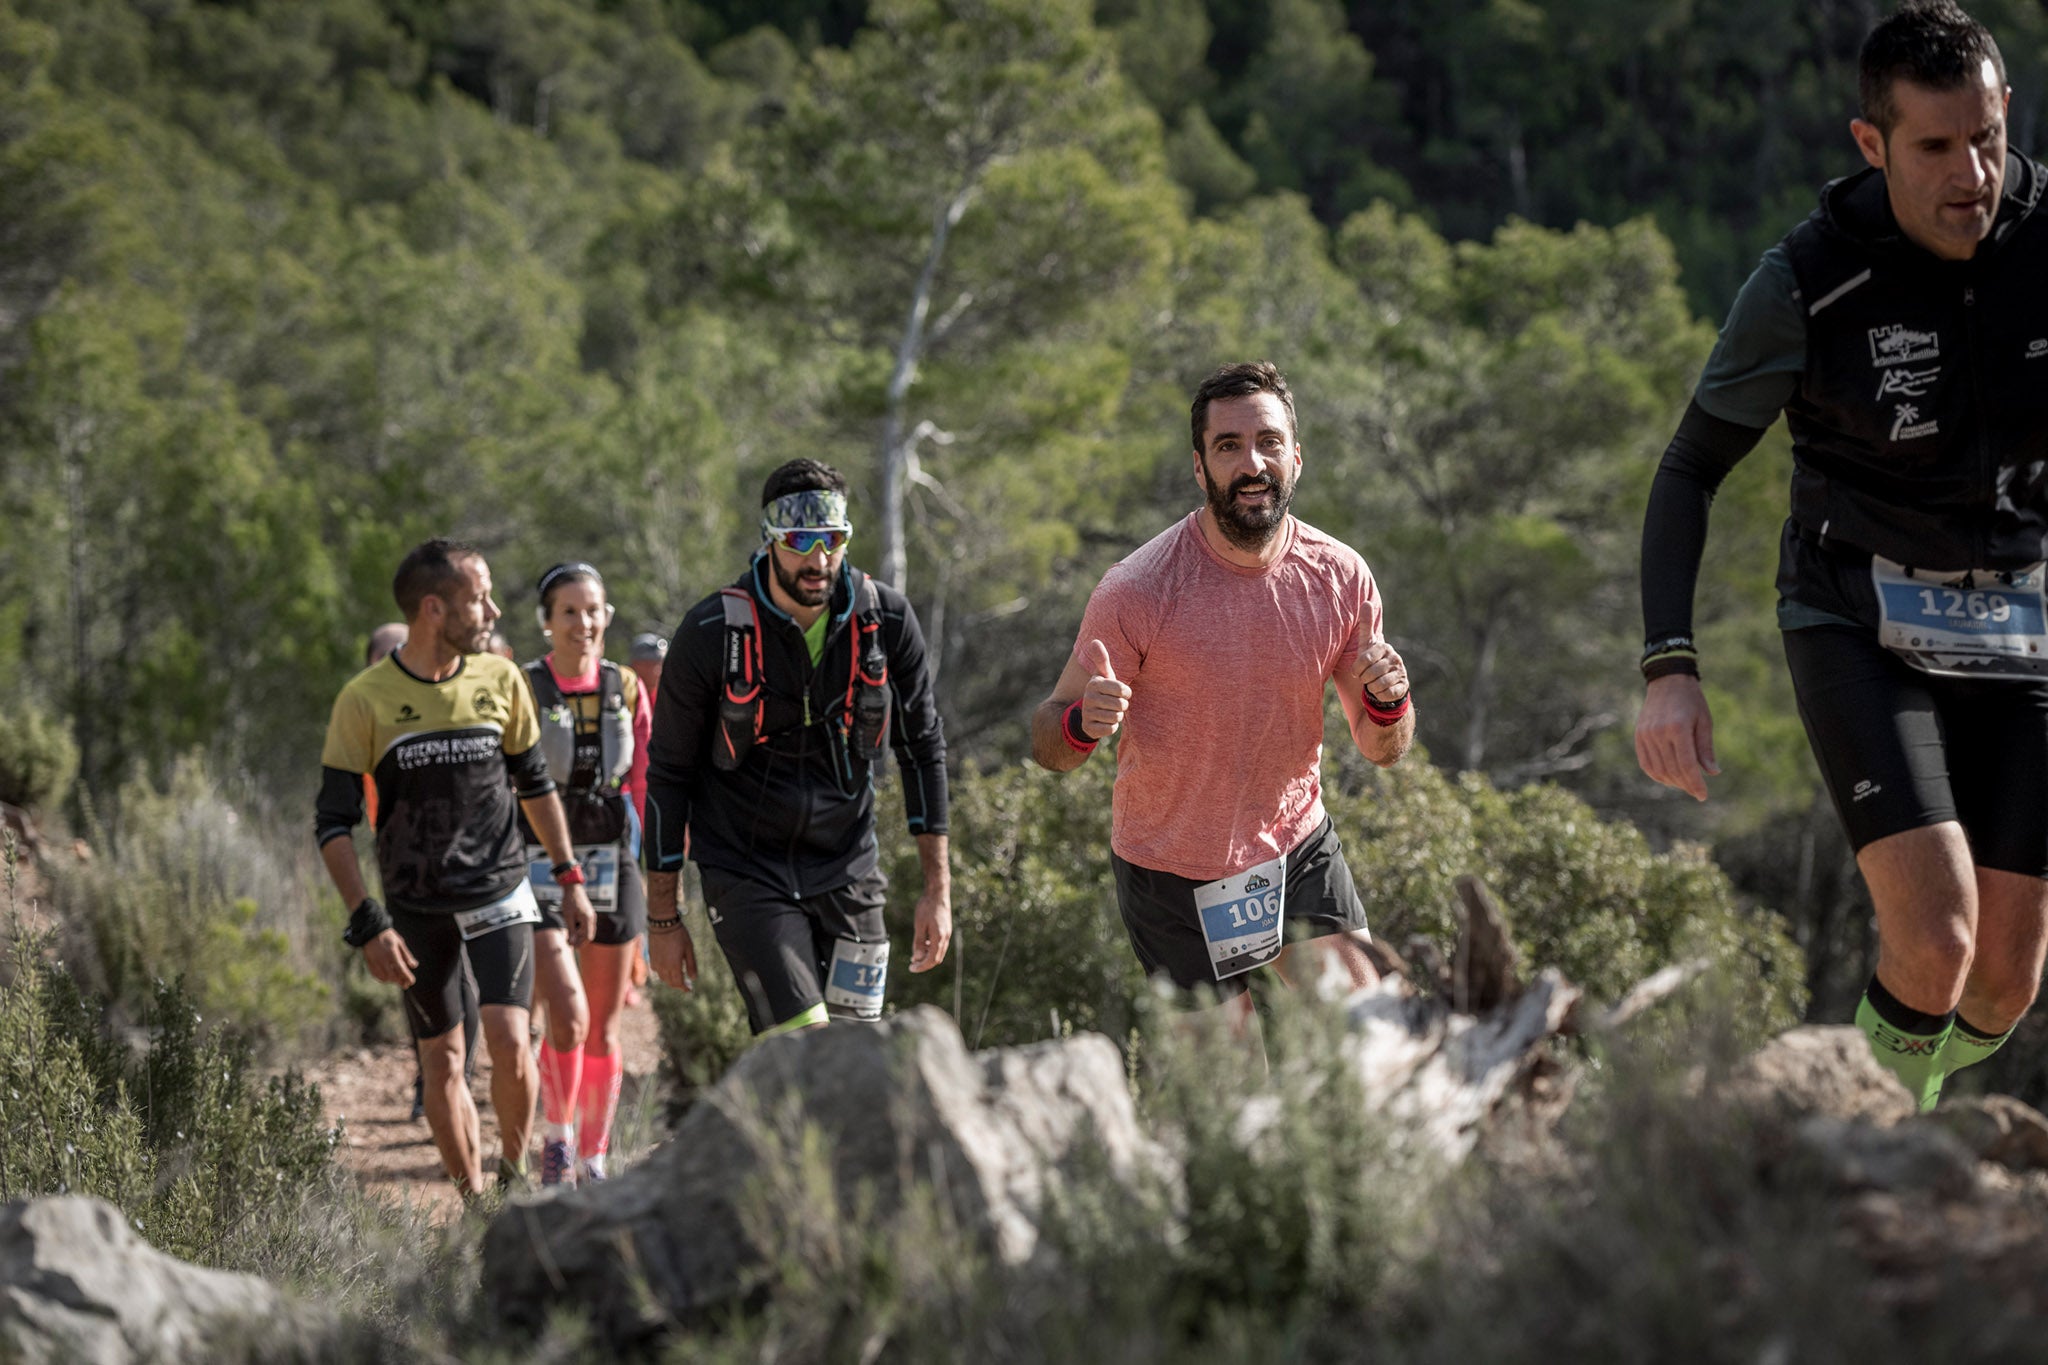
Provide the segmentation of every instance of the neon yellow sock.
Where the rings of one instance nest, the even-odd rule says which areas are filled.
[[[816,1024],[828,1022],[829,1016],[827,1008],[823,1002],[819,1002],[801,1013],[766,1030],[759,1037],[765,1038],[796,1031]]]
[[[2011,1037],[2016,1025],[1996,1035],[1983,1032],[1958,1015],[1953,1028],[1941,1050],[1939,1062],[1944,1077],[1989,1058]]]
[[[1953,1031],[1953,1017],[1920,1016],[1933,1031],[1926,1032],[1888,1020],[1873,1001],[1873,994],[1878,992],[1895,1016],[1915,1013],[1902,1006],[1874,980],[1857,1008],[1855,1023],[1870,1041],[1875,1058],[1902,1082],[1922,1112],[1933,1109],[1939,1097],[1944,1072],[1940,1064],[1943,1048]]]

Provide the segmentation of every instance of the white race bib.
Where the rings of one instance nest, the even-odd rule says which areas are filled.
[[[861,943],[842,938],[836,941],[824,994],[826,1005],[853,1011],[860,1019],[880,1018],[886,985],[889,944],[886,939],[870,943]]]
[[[1874,555],[1871,571],[1881,613],[1879,641],[1919,671],[1945,676],[2026,679],[2048,678],[2048,603],[2044,603],[2043,565],[2003,574],[1983,569],[1961,574],[1916,572]]]
[[[469,941],[518,923],[537,923],[541,917],[530,883],[522,882],[503,898],[489,904],[456,914],[454,918],[464,940]]]
[[[573,855],[583,871],[585,892],[595,912],[599,914],[617,913],[620,847],[615,844],[574,846]],[[529,885],[540,904],[551,907],[558,906],[562,898],[562,887],[553,880],[551,861],[540,846],[529,846]]]
[[[1216,980],[1223,981],[1274,960],[1281,948],[1286,854],[1236,875],[1200,886],[1194,893]]]

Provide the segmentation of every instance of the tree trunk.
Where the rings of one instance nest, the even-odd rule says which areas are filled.
[[[1489,610],[1480,629],[1478,644],[1471,678],[1467,688],[1467,719],[1462,766],[1465,770],[1474,771],[1481,769],[1486,747],[1486,731],[1490,713],[1491,687],[1499,643],[1500,627],[1495,611]]]
[[[882,542],[877,577],[899,591],[906,591],[907,565],[904,510],[911,445],[907,415],[907,397],[928,342],[927,325],[936,278],[951,234],[971,199],[976,183],[971,178],[934,217],[932,236],[912,296],[885,395],[885,412],[881,446]]]

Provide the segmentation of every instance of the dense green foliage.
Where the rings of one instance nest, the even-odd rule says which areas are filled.
[[[1723,489],[1699,600],[1724,769],[1705,811],[1650,788],[1633,770],[1635,536],[1644,490],[1720,309],[1757,252],[1856,159],[1843,133],[1866,6],[1610,0],[1597,4],[1299,0],[606,0],[424,5],[403,0],[0,0],[0,608],[5,712],[59,715],[80,754],[74,826],[122,840],[124,792],[165,791],[193,749],[271,810],[305,810],[325,707],[389,605],[388,573],[409,541],[450,530],[487,547],[519,652],[537,652],[529,584],[542,566],[578,554],[604,566],[625,632],[664,627],[744,561],[761,474],[797,453],[831,459],[854,477],[860,563],[902,576],[928,632],[963,786],[1003,781],[1100,570],[1193,502],[1183,411],[1191,383],[1222,358],[1270,354],[1296,381],[1306,462],[1300,512],[1364,551],[1387,591],[1389,632],[1416,671],[1424,745],[1441,764],[1481,775],[1518,820],[1578,821],[1562,797],[1511,794],[1545,778],[1667,840],[1708,842],[1748,898],[1788,914],[1817,1006],[1837,1014],[1867,967],[1866,916],[1806,760],[1770,629],[1771,561],[1787,456],[1775,437]],[[1085,952],[1117,940],[1095,880],[1061,891],[1040,838],[1099,848],[1099,790],[1043,785],[961,848],[964,964],[916,986],[1007,1037],[1066,1024],[1122,1029],[1120,963],[1042,996],[1010,975],[1052,948],[1043,919],[1003,923],[1000,897],[1087,902]],[[2026,0],[1983,0],[2012,67],[2016,142],[2039,133],[2048,21]],[[345,1001],[329,965],[295,955],[208,1002],[245,1018],[282,1008],[303,976]],[[1532,950],[1566,952],[1603,987],[1682,942],[1667,923],[1637,958],[1555,933],[1522,913]],[[242,933],[229,892],[167,951],[205,957],[205,933]],[[253,924],[274,931],[316,915],[308,898],[254,902]],[[1482,870],[1545,904],[1537,878],[1488,862]],[[111,986],[134,1007],[145,976]]]
[[[43,709],[24,701],[18,709],[0,708],[0,802],[32,809],[54,809],[66,799],[77,770],[78,752],[63,722]]]

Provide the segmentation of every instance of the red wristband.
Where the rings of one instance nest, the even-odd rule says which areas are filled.
[[[558,885],[565,887],[585,884],[585,876],[581,866],[571,864],[566,870],[554,872],[553,879]]]
[[[1063,738],[1070,748],[1084,754],[1092,753],[1100,741],[1087,738],[1081,727],[1081,699],[1077,697],[1062,715],[1060,729]]]
[[[1385,727],[1393,725],[1409,713],[1411,708],[1412,692],[1405,692],[1397,703],[1387,704],[1379,702],[1367,689],[1361,695],[1367,718],[1377,726]]]

